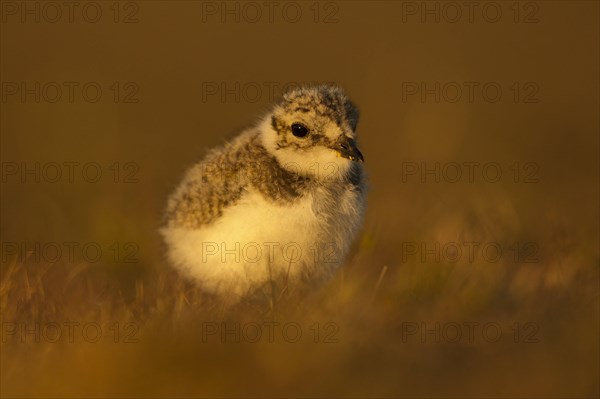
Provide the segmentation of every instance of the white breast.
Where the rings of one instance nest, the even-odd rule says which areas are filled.
[[[185,274],[194,279],[206,290],[214,293],[243,295],[276,276],[287,276],[292,283],[304,275],[317,275],[330,274],[342,261],[354,228],[359,221],[355,211],[356,205],[350,204],[357,197],[340,198],[334,215],[326,215],[314,206],[321,201],[315,201],[315,196],[306,196],[288,205],[280,205],[267,201],[259,193],[251,191],[233,206],[226,209],[221,217],[211,225],[197,229],[170,227],[161,230],[169,247],[169,257],[173,264]],[[338,220],[344,227],[333,225],[332,220]],[[357,219],[353,224],[348,219]]]

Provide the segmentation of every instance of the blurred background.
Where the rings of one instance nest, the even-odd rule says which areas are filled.
[[[0,30],[1,230],[0,306],[2,322],[0,393],[6,397],[245,397],[249,396],[424,397],[598,397],[599,393],[599,134],[599,4],[587,1],[525,2],[414,2],[410,1],[274,2],[129,1],[60,3],[2,1]],[[158,233],[166,198],[186,169],[207,152],[257,120],[288,86],[331,81],[343,86],[362,112],[357,134],[371,185],[365,225],[348,261],[330,284],[305,297],[284,296],[267,308],[248,304],[226,310],[215,305],[169,269]]]

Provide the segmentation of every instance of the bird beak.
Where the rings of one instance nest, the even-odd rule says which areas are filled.
[[[355,141],[349,137],[343,135],[334,143],[333,149],[337,152],[340,157],[346,158],[353,161],[360,162],[365,162],[362,154],[356,146]]]

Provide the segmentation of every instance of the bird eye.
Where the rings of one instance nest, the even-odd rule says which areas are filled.
[[[309,132],[308,128],[303,125],[298,123],[294,123],[291,127],[292,133],[295,137],[299,137],[302,138],[307,136]]]

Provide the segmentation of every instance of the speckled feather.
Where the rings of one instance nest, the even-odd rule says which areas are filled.
[[[259,143],[257,131],[250,131],[242,137],[249,141],[241,146],[237,143],[229,144],[212,152],[204,161],[194,166],[187,174],[182,184],[169,200],[166,215],[167,221],[170,225],[191,228],[197,228],[203,225],[209,224],[222,215],[223,209],[235,203],[249,188],[255,188],[269,200],[278,203],[293,203],[294,199],[313,191],[319,186],[327,191],[329,195],[334,196],[345,190],[362,190],[362,169],[356,165],[352,165],[350,172],[341,179],[336,181],[322,182],[311,176],[303,176],[283,168],[273,156],[269,155],[264,147]]]

